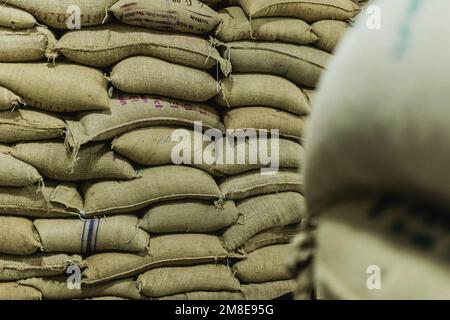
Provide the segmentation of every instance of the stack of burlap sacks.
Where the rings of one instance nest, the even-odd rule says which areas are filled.
[[[75,299],[98,298],[151,299],[272,299],[292,291],[295,284],[285,265],[289,242],[306,216],[300,173],[303,117],[310,112],[309,96],[330,54],[303,44],[319,40],[298,18],[286,31],[268,31],[267,43],[254,40],[260,34],[253,25],[244,32],[246,41],[229,42],[220,35],[235,31],[226,21],[227,10],[237,10],[241,18],[247,15],[257,18],[246,1],[241,1],[242,8],[229,8],[220,13],[197,1],[186,16],[183,3],[174,4],[168,16],[166,1],[142,1],[134,8],[126,0],[28,1],[10,0],[0,7],[0,155],[0,299]],[[260,175],[262,164],[218,165],[174,165],[171,153],[176,144],[170,137],[177,128],[192,130],[197,121],[222,136],[225,129],[250,128],[266,131],[280,129],[280,172],[275,175]],[[311,5],[316,20],[332,18],[348,19],[357,10],[344,0],[342,9],[330,9],[328,0]],[[77,5],[81,12],[81,30],[68,31],[69,5]],[[293,1],[295,16],[306,11],[304,1]],[[69,283],[76,286],[79,269],[81,273],[81,289],[71,289]],[[277,10],[272,15],[283,15],[284,9]],[[306,29],[298,34],[297,23]],[[223,49],[223,57],[215,47]]]

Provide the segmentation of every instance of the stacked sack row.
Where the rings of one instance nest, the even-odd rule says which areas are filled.
[[[269,227],[277,227],[276,233],[282,240],[283,234],[292,241],[292,224],[298,222],[301,217],[306,217],[302,194],[302,177],[298,169],[299,165],[293,165],[294,155],[301,153],[304,124],[311,109],[310,105],[314,91],[338,43],[349,27],[349,22],[359,11],[359,6],[349,0],[331,1],[326,0],[308,1],[281,1],[273,0],[261,1],[241,0],[232,2],[218,11],[222,18],[222,22],[216,31],[216,36],[220,43],[222,57],[230,61],[232,66],[232,74],[221,81],[222,93],[216,97],[217,104],[225,109],[224,124],[226,129],[256,129],[260,131],[280,130],[280,170],[275,176],[263,176],[256,172],[229,172],[222,186],[225,197],[236,200],[239,211],[244,213],[245,220],[238,222],[224,232],[223,237],[226,248],[230,250],[243,249],[249,258],[234,265],[240,281],[266,291],[272,297],[294,291],[299,299],[310,299],[312,289],[312,258],[314,250],[313,221],[305,221],[297,230],[300,234],[294,243],[299,249],[289,251],[289,246],[278,245],[276,240],[266,244],[264,248],[252,252],[250,236]],[[286,263],[291,260],[297,281],[292,280],[293,275],[287,271]],[[242,188],[249,190],[258,188],[257,192],[235,194]],[[248,207],[258,208],[253,215],[245,213]]]

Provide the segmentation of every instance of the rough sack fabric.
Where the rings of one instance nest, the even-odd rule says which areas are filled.
[[[221,81],[222,92],[216,97],[216,101],[220,106],[225,107],[260,106],[266,106],[281,109],[299,115],[310,113],[311,109],[307,97],[303,91],[293,83],[284,78],[272,75],[251,73],[252,74],[233,74],[232,76]]]
[[[309,44],[319,39],[312,30],[310,25],[301,19],[273,17],[269,18],[259,18],[250,20],[240,7],[228,7],[219,11],[222,21],[216,32],[216,37],[223,42],[229,42],[243,40],[277,41],[301,44]]]
[[[82,66],[63,63],[52,64],[42,63],[0,63],[0,85],[10,90],[21,97],[29,105],[36,108],[56,112],[70,112],[88,110],[102,110],[109,109],[109,102],[107,90],[107,83],[103,74],[98,70]]]
[[[28,256],[0,255],[0,268],[2,271],[0,274],[0,281],[11,281],[34,277],[44,277],[55,276],[64,274],[67,268],[72,265],[75,265],[82,269],[86,266],[81,256],[76,255],[70,256],[66,254],[45,254],[39,253]]]
[[[82,220],[76,219],[38,219],[34,221],[34,225],[40,237],[43,251],[48,252],[85,253],[89,253],[101,251],[122,251],[141,252],[147,249],[149,242],[149,235],[138,227],[139,217],[128,215],[118,215],[116,216]]]
[[[226,180],[219,185],[221,191],[226,199],[234,200],[238,200],[257,195],[281,192],[293,191],[302,193],[303,189],[303,177],[297,170],[291,169],[281,169],[274,175],[261,175],[261,171],[252,171],[233,176],[227,177]]]
[[[118,63],[113,69],[111,73],[111,82],[117,88],[125,92],[137,94],[148,94],[165,96],[173,98],[196,102],[203,102],[208,100],[217,94],[219,85],[215,79],[205,71],[167,62],[156,58],[139,56],[128,58]]]
[[[85,201],[84,214],[89,215],[120,213],[130,212],[141,209],[148,205],[161,201],[174,200],[182,198],[191,198],[217,200],[221,197],[221,193],[214,179],[207,173],[198,169],[188,167],[174,166],[162,166],[143,169],[140,173],[142,178],[129,181],[104,181],[88,183],[84,186],[84,197]]]
[[[49,178],[61,181],[75,181],[101,179],[132,179],[138,177],[132,165],[123,158],[113,153],[108,145],[101,143],[97,143],[89,144],[84,147],[75,155],[61,142],[53,141],[46,141],[44,142],[36,142],[20,143],[15,146],[11,152],[13,156],[35,167],[40,173]]]
[[[39,237],[34,228],[32,221],[24,218],[16,217],[0,216],[0,253],[11,255],[30,255],[36,252],[41,246]],[[0,270],[2,270],[1,266]]]
[[[245,243],[241,248],[244,252],[249,253],[264,247],[277,244],[281,244],[290,243],[292,239],[296,236],[299,231],[299,224],[294,224],[286,226],[270,228],[257,234],[249,239]]]
[[[5,151],[0,149],[0,186],[7,187],[23,187],[31,185],[43,181],[42,177],[36,169],[32,166],[16,158],[9,154],[10,150],[5,153]],[[4,146],[0,145],[1,148],[4,149]]]
[[[0,111],[7,110],[11,109],[18,106],[22,103],[22,99],[6,88],[0,87]]]
[[[265,247],[248,254],[247,259],[240,261],[233,265],[233,270],[241,283],[260,283],[292,279],[292,275],[287,268],[287,261],[292,252],[292,247],[288,244],[282,244],[280,245],[274,245]]]
[[[27,12],[22,10],[5,4],[0,2],[0,27],[5,27],[15,29],[26,29],[34,27],[36,23],[35,19],[32,15]]]
[[[150,238],[149,255],[139,255],[127,253],[102,253],[90,256],[86,258],[88,266],[83,273],[83,282],[88,284],[105,282],[114,279],[127,277],[141,273],[150,269],[168,266],[195,265],[205,263],[216,263],[227,259],[230,255],[224,248],[217,236],[202,234],[171,234]]]
[[[83,204],[83,200],[75,185],[66,183],[59,183],[46,181],[44,186],[32,186],[20,188],[14,187],[0,187],[0,214],[36,217],[47,217],[51,218],[58,217],[69,217],[82,212]]]
[[[108,67],[130,56],[150,56],[171,62],[200,69],[209,69],[219,64],[224,74],[228,74],[230,70],[230,63],[223,59],[210,42],[197,36],[170,33],[114,24],[90,28],[69,32],[63,35],[57,43],[57,51],[74,62],[90,66],[102,68]]]
[[[293,292],[296,286],[296,280],[283,280],[281,281],[276,281],[258,284],[250,284],[242,285],[241,289],[244,295],[247,300],[272,300],[280,297],[286,294]]]
[[[315,108],[307,130],[306,158],[307,166],[305,173],[308,201],[313,214],[338,194],[357,189],[384,190],[427,199],[450,206],[450,189],[446,188],[450,181],[446,166],[441,164],[450,161],[450,154],[446,141],[450,140],[450,132],[447,120],[450,82],[445,68],[439,67],[448,61],[450,46],[448,42],[436,43],[429,35],[437,30],[450,33],[450,26],[443,21],[431,18],[437,13],[450,8],[450,2],[443,7],[439,1],[424,1],[414,10],[414,23],[409,29],[406,40],[403,33],[397,32],[405,22],[397,17],[412,9],[409,1],[380,1],[379,6],[384,13],[381,31],[372,33],[362,20],[349,30],[323,80],[320,92],[315,98]],[[422,62],[430,60],[431,65]],[[395,87],[390,83],[399,83]]]
[[[286,43],[274,42],[237,41],[228,43],[226,47],[223,51],[224,56],[229,56],[233,69],[233,73],[264,73],[277,75],[290,80],[299,86],[314,87],[316,86],[321,75],[326,69],[328,62],[332,56],[328,53],[317,48]]]
[[[2,282],[0,285],[0,300],[42,300],[42,294],[37,290],[33,288],[26,286],[19,285],[15,282]]]
[[[157,268],[146,272],[139,276],[138,281],[139,289],[141,294],[150,297],[160,297],[193,291],[240,291],[240,284],[237,278],[235,278],[228,266],[219,264],[204,264],[206,265],[174,267]]]
[[[220,230],[232,224],[238,217],[238,211],[233,201],[226,201],[220,206],[216,206],[212,203],[203,201],[185,200],[168,202],[156,205],[147,210],[139,224],[142,229],[152,233],[182,233],[180,232],[204,233],[216,231]]]
[[[107,8],[114,4],[117,0],[43,0],[7,0],[8,3],[12,5],[23,9],[27,11],[37,18],[38,21],[50,27],[58,29],[69,29],[70,24],[67,23],[72,14],[69,10],[72,6],[79,8],[81,27],[97,25],[104,23],[107,18]]]
[[[318,40],[314,44],[318,47],[329,52],[333,52],[337,46],[341,41],[344,35],[348,30],[350,26],[347,22],[332,20],[322,20],[312,24],[312,29],[314,33],[318,35]]]
[[[11,143],[38,140],[44,140],[56,138],[62,138],[66,130],[66,124],[61,118],[56,115],[31,109],[17,108],[14,111],[8,110],[0,112],[0,142]]]
[[[158,300],[198,300],[222,301],[231,300],[244,300],[245,298],[241,291],[196,291],[194,292],[189,292],[172,295],[159,298]]]
[[[305,20],[309,22],[328,19],[347,20],[356,16],[359,11],[359,7],[355,3],[350,0],[260,0],[256,1],[252,0],[239,0],[239,3],[249,17],[255,18],[260,17],[280,16],[297,17]]]
[[[302,139],[305,123],[305,118],[278,109],[265,107],[246,107],[242,108],[237,108],[225,111],[224,122],[226,129],[246,129],[269,130],[279,130],[280,136],[291,138],[298,140]]]
[[[199,1],[177,1],[155,0],[150,1],[142,0],[120,0],[109,9],[118,20],[126,24],[141,26],[153,29],[175,32],[185,32],[197,34],[202,34],[210,32],[220,21],[220,16],[211,8]]]
[[[57,55],[55,52],[56,38],[50,30],[42,27],[37,27],[30,29],[22,30],[24,29],[16,30],[5,28],[0,28],[0,46],[2,49],[0,52],[0,62],[28,62],[42,60],[47,58],[49,59],[56,59]]]
[[[306,205],[304,197],[301,194],[293,192],[284,192],[276,194],[272,194],[249,198],[237,203],[237,207],[239,212],[242,216],[240,220],[228,228],[222,235],[224,245],[228,250],[233,251],[243,245],[249,239],[258,233],[269,228],[284,226],[302,221],[306,215]]]

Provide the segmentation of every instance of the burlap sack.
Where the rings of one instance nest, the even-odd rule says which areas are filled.
[[[46,58],[50,60],[56,59],[58,55],[55,51],[56,39],[51,31],[42,27],[36,27],[31,29],[21,30],[16,30],[0,27],[0,46],[2,49],[0,52],[0,62],[28,62],[42,60]]]
[[[138,175],[131,164],[121,157],[112,152],[108,145],[101,143],[97,143],[89,144],[84,147],[75,155],[61,142],[53,141],[48,141],[44,142],[34,142],[17,144],[13,149],[11,153],[14,157],[34,166],[41,173],[48,178],[63,181],[75,181],[101,179],[132,179],[138,177]]]
[[[302,20],[293,18],[261,18],[249,20],[249,19],[240,7],[229,7],[219,11],[222,21],[216,32],[216,37],[223,42],[228,42],[244,40],[279,41],[300,44],[309,44],[319,39],[312,31],[311,26]]]
[[[85,264],[82,259],[82,257],[77,255],[71,256],[64,254],[32,254],[34,255],[21,257],[9,255],[0,255],[0,270],[3,270],[0,274],[0,281],[11,281],[34,277],[44,277],[55,276],[64,274],[68,266],[72,265],[76,265],[80,268],[84,268]]]
[[[169,266],[192,265],[196,265],[206,263],[214,263],[228,259],[230,255],[223,247],[218,237],[204,234],[172,234],[150,238],[149,255],[139,255],[127,253],[101,253],[87,257],[86,261],[88,265],[87,269],[83,273],[83,281],[88,284],[99,283],[114,279],[127,277],[142,273],[150,269]]]
[[[282,136],[298,140],[302,140],[305,123],[305,118],[297,116],[287,112],[272,108],[262,107],[246,107],[244,108],[239,108],[228,110],[225,112],[224,122],[226,129],[246,129],[269,130],[279,130],[280,137]]]
[[[450,281],[448,251],[449,240],[448,233],[449,218],[447,209],[435,209],[423,204],[417,205],[390,197],[367,197],[343,199],[321,212],[317,237],[318,246],[315,271],[317,284],[324,299],[358,299],[414,300],[423,299],[430,300],[450,298]],[[375,287],[379,279],[381,290],[368,290]]]
[[[264,247],[273,245],[278,244],[283,244],[290,243],[292,239],[296,236],[299,231],[299,224],[291,225],[280,227],[271,228],[261,232],[252,237],[248,240],[245,243],[241,248],[244,252],[249,253]]]
[[[233,201],[226,201],[220,206],[216,206],[211,203],[200,201],[192,201],[180,200],[157,205],[147,210],[139,225],[141,228],[151,233],[181,233],[185,232],[200,233],[204,233],[216,231],[224,228],[232,224],[238,217],[238,211]]]
[[[8,0],[8,3],[17,7],[24,9],[32,14],[42,23],[50,27],[58,29],[69,29],[68,21],[72,14],[68,10],[71,6],[75,6],[80,9],[81,17],[81,27],[97,25],[103,24],[107,19],[107,9],[118,0],[115,0],[43,0]]]
[[[214,108],[205,104],[196,104],[169,99],[165,98],[163,99],[142,95],[135,96],[129,95],[119,95],[110,100],[110,110],[106,112],[92,112],[79,115],[78,121],[67,121],[69,128],[68,136],[66,138],[69,145],[76,148],[89,141],[97,141],[108,140],[127,132],[137,128],[150,126],[167,125],[182,126],[193,127],[194,122],[198,121],[202,122],[202,126],[207,129],[215,128],[221,131],[225,131],[220,116]]]
[[[205,71],[167,62],[156,58],[139,56],[125,59],[116,65],[111,72],[111,82],[118,89],[128,93],[160,95],[182,100],[198,102],[204,102],[215,96],[218,92],[219,85],[215,79]]]
[[[126,24],[140,26],[152,29],[174,32],[185,32],[197,34],[203,34],[209,32],[218,25],[221,19],[217,12],[201,2],[196,0],[192,1],[183,0],[179,1],[153,0],[149,2],[144,0],[120,0],[109,9],[118,20]]]
[[[4,153],[0,149],[0,186],[7,187],[23,187],[31,185],[43,181],[42,177],[36,169],[30,165],[12,156],[8,153]]]
[[[23,100],[12,92],[5,88],[1,87],[0,88],[0,111],[7,110],[14,108],[18,106],[23,103]]]
[[[84,197],[85,201],[84,214],[89,215],[120,213],[136,211],[156,202],[186,198],[218,200],[222,195],[213,178],[205,172],[194,168],[178,166],[162,166],[143,169],[140,173],[142,178],[134,180],[121,182],[117,181],[103,181],[84,184]]]
[[[220,292],[204,291],[199,291],[195,292],[190,292],[173,295],[168,296],[159,298],[158,300],[167,300],[171,301],[182,300],[184,301],[189,300],[205,300],[216,301],[239,300],[244,300],[245,298],[241,291],[224,291]]]
[[[79,30],[67,33],[62,36],[57,44],[57,50],[72,61],[90,66],[102,68],[111,66],[128,57],[135,56],[150,56],[171,62],[200,69],[209,69],[219,64],[223,73],[227,75],[230,71],[230,63],[221,57],[218,51],[207,40],[194,36],[161,32],[115,24]]]
[[[4,3],[0,3],[0,27],[5,27],[15,29],[26,29],[34,27],[36,24],[36,20],[32,15],[27,12],[17,8],[7,5]]]
[[[318,47],[329,52],[333,52],[334,50],[340,42],[344,35],[348,30],[350,26],[347,22],[332,20],[322,20],[324,21],[319,21],[312,24],[312,29],[317,36],[318,36],[318,40],[314,44]]]
[[[41,246],[39,237],[34,228],[31,220],[16,217],[0,216],[0,253],[11,255],[30,255],[37,251]],[[0,270],[2,270],[1,266]]]
[[[107,90],[107,83],[105,77],[100,71],[86,67],[63,63],[59,63],[55,65],[43,63],[0,63],[0,85],[10,90],[16,94],[22,97],[27,104],[36,108],[56,112],[67,112],[89,110],[105,110],[109,109],[109,102]]]
[[[226,199],[234,200],[238,200],[257,195],[281,192],[293,191],[302,193],[303,189],[303,177],[297,170],[289,169],[282,169],[275,175],[261,175],[261,171],[252,171],[234,176],[228,177],[224,182],[219,185],[221,192]]]
[[[111,251],[122,251],[141,252],[147,249],[149,242],[149,235],[138,227],[139,217],[128,215],[120,215],[118,216],[106,217],[95,219],[80,220],[76,219],[71,220],[65,219],[39,219],[34,221],[34,225],[40,237],[42,244],[42,251],[47,252],[88,253],[110,250]]]
[[[248,258],[233,265],[233,270],[241,283],[260,283],[292,279],[292,276],[287,267],[288,258],[292,253],[292,247],[288,244],[282,244],[278,245],[274,245],[265,247],[248,254]]]
[[[295,288],[296,284],[296,280],[284,280],[282,281],[277,281],[258,284],[250,284],[242,285],[241,289],[245,296],[246,300],[273,300],[292,292]]]
[[[307,167],[305,175],[309,205],[313,213],[336,195],[348,191],[366,189],[396,192],[441,203],[447,207],[450,203],[450,178],[445,164],[450,160],[450,154],[446,141],[450,139],[450,128],[446,120],[448,112],[447,103],[450,98],[450,81],[443,65],[447,60],[450,53],[450,46],[447,42],[436,45],[435,37],[430,37],[435,31],[450,32],[450,26],[432,17],[446,9],[450,10],[450,2],[444,8],[434,1],[425,1],[414,11],[414,24],[408,30],[409,37],[405,40],[397,32],[404,24],[398,16],[411,9],[410,1],[380,1],[379,6],[384,15],[381,29],[376,32],[368,29],[363,18],[346,35],[329,71],[324,78],[320,90],[315,100],[315,111],[310,121],[307,136]],[[414,38],[414,44],[408,40]]]
[[[34,288],[40,291],[45,300],[58,300],[83,299],[101,296],[114,296],[137,300],[141,299],[136,282],[132,279],[118,280],[107,283],[89,286],[82,285],[81,290],[75,289],[69,289],[67,281],[67,277],[59,277],[55,278],[32,278],[24,280],[20,280],[18,283],[22,285]]]
[[[237,207],[239,212],[242,216],[239,220],[225,231],[222,236],[225,248],[230,251],[234,251],[241,246],[252,237],[260,232],[270,228],[290,225],[302,221],[306,215],[306,205],[304,197],[301,194],[293,192],[284,192],[276,194],[272,194],[249,198],[237,203]]]
[[[148,297],[160,297],[192,291],[240,291],[240,284],[237,278],[235,278],[228,266],[219,264],[204,264],[206,265],[175,267],[169,267],[153,269],[146,272],[139,276],[137,281],[139,286],[140,293]]]
[[[42,300],[42,294],[37,290],[33,288],[26,286],[19,285],[15,282],[8,282],[4,283],[0,283],[0,300]]]
[[[57,217],[69,217],[77,214],[82,211],[83,205],[83,200],[75,185],[62,183],[58,184],[54,182],[46,181],[44,186],[32,186],[20,188],[15,187],[0,187],[0,213],[2,214],[23,216],[52,218]]]
[[[328,19],[345,20],[351,19],[357,15],[359,11],[359,7],[350,0],[261,0],[257,1],[251,0],[238,0],[241,6],[248,16],[253,18],[262,17],[280,16],[295,17],[303,19],[309,22]]]
[[[328,53],[322,50],[308,46],[301,46],[293,44],[276,42],[236,41],[227,44],[227,49],[223,50],[223,55],[229,57],[232,64],[233,72],[238,73],[264,73],[277,75],[290,80],[299,86],[315,87],[320,77],[325,70],[328,63],[332,56]]]
[[[14,111],[8,110],[0,112],[0,142],[11,143],[27,141],[52,139],[55,138],[62,138],[66,129],[66,125],[64,121],[56,115],[29,109],[16,108]]]
[[[281,77],[265,74],[260,74],[253,73],[249,74],[234,74],[231,78],[227,78],[221,81],[221,87],[222,91],[216,98],[216,102],[223,107],[263,106],[278,108],[298,115],[307,114],[311,111],[311,109],[306,96],[303,92],[301,88],[299,88],[293,83]]]

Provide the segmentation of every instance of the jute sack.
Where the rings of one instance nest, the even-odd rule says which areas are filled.
[[[109,101],[111,109],[107,112],[95,112],[83,113],[79,115],[78,119],[72,120],[67,119],[69,131],[65,141],[72,147],[77,148],[81,145],[89,141],[99,141],[112,139],[122,134],[137,128],[150,126],[167,125],[193,127],[195,121],[202,122],[202,126],[208,129],[214,128],[224,132],[224,128],[219,113],[212,107],[205,104],[192,103],[164,98],[152,97],[144,95],[118,95]]]
[[[23,100],[12,92],[6,88],[0,87],[0,111],[7,110],[14,108],[20,105],[21,104],[23,104]]]
[[[278,298],[289,293],[293,292],[296,286],[296,280],[283,280],[281,281],[276,281],[258,284],[250,284],[242,285],[241,289],[245,296],[246,300],[273,300]]]
[[[149,235],[138,227],[139,218],[135,216],[123,215],[116,216],[84,220],[76,219],[39,219],[34,221],[34,225],[40,237],[42,244],[42,250],[45,252],[88,253],[110,250],[111,251],[125,251],[138,252],[145,251],[149,243]]]
[[[233,72],[238,73],[264,73],[277,75],[285,78],[293,82],[298,86],[315,87],[320,77],[325,70],[328,63],[332,56],[328,53],[322,50],[312,47],[286,43],[272,42],[236,41],[227,44],[226,49],[223,50],[223,55],[229,57],[233,68]]]
[[[185,198],[189,198],[211,200],[217,200],[221,197],[221,193],[214,179],[207,173],[198,169],[188,167],[176,166],[162,166],[143,169],[140,173],[142,178],[134,180],[121,182],[117,181],[104,181],[88,183],[84,184],[84,196],[85,202],[84,213],[89,216],[102,214],[123,213],[135,211],[143,208],[148,205],[161,201],[174,200]]]
[[[88,266],[83,273],[83,282],[90,284],[103,282],[135,275],[151,269],[168,266],[191,265],[196,265],[206,263],[214,263],[228,259],[230,255],[223,247],[218,237],[212,235],[200,234],[172,234],[153,237],[150,240],[149,255],[140,255],[128,253],[102,253],[90,256],[86,258]]]
[[[200,69],[209,69],[219,64],[223,73],[228,75],[231,67],[229,62],[222,58],[218,52],[209,41],[195,36],[162,32],[114,24],[108,24],[107,26],[103,26],[69,32],[63,35],[57,43],[57,51],[76,63],[102,68],[111,66],[128,57],[135,56],[151,56],[171,62]]]
[[[30,255],[37,251],[41,246],[38,234],[36,232],[33,226],[33,222],[27,219],[16,217],[0,216],[0,253],[11,255]]]
[[[297,17],[309,22],[328,19],[343,20],[347,20],[356,16],[359,11],[359,7],[350,0],[261,0],[257,1],[251,0],[238,0],[241,6],[248,16],[253,18],[262,17],[278,16]]]
[[[305,123],[305,119],[296,115],[273,108],[261,107],[246,107],[242,108],[237,108],[226,111],[224,119],[224,122],[226,129],[246,129],[269,130],[279,130],[280,137],[282,136],[298,140],[302,140]]]
[[[241,246],[252,237],[260,232],[271,228],[284,226],[300,222],[306,217],[306,205],[304,197],[301,194],[293,192],[283,192],[276,194],[272,194],[249,198],[237,203],[237,207],[239,212],[242,216],[240,220],[231,226],[224,232],[222,236],[225,248],[230,251],[234,251]]]
[[[336,195],[351,190],[369,189],[396,192],[440,202],[446,206],[450,205],[450,189],[445,187],[450,181],[446,166],[441,164],[450,161],[450,154],[446,142],[450,137],[450,131],[446,119],[448,111],[447,106],[450,96],[448,74],[440,66],[447,61],[450,51],[450,45],[446,42],[436,46],[432,34],[437,30],[450,33],[450,26],[443,21],[430,18],[444,10],[450,10],[450,2],[443,7],[435,1],[424,1],[416,10],[409,1],[379,1],[379,7],[385,14],[380,32],[370,32],[363,18],[347,33],[329,71],[324,78],[320,90],[315,100],[315,111],[310,121],[307,136],[307,167],[305,175],[309,204],[313,213]],[[404,25],[398,16],[414,9],[414,22],[408,30],[409,35],[406,40],[396,31]],[[390,83],[400,83],[394,87]],[[431,65],[422,62],[432,61]]]
[[[148,297],[160,297],[193,291],[240,291],[240,284],[238,280],[233,274],[227,265],[217,264],[204,264],[206,265],[175,267],[169,267],[153,269],[146,272],[139,276],[137,281],[139,288],[141,294]]]
[[[337,46],[340,42],[344,35],[348,30],[350,26],[347,22],[332,20],[322,20],[312,24],[312,29],[317,36],[318,36],[318,40],[314,44],[318,47],[329,52],[333,52]]]
[[[215,206],[214,204],[202,201],[184,200],[180,200],[161,204],[154,206],[147,210],[144,216],[140,221],[139,226],[143,229],[151,233],[180,233],[184,232],[201,233],[205,233],[220,230],[230,225],[238,219],[238,211],[233,201],[226,201],[220,206]]]
[[[282,244],[278,245],[274,245],[265,247],[248,254],[247,259],[240,261],[233,265],[233,270],[241,283],[261,283],[273,281],[287,280],[292,279],[292,276],[288,269],[287,264],[288,258],[292,253],[292,247],[288,244]]]
[[[367,195],[367,197],[352,197],[344,198],[322,211],[318,222],[320,226],[317,235],[318,248],[315,260],[315,274],[319,290],[325,299],[362,300],[382,299],[391,300],[450,299],[450,281],[448,251],[449,240],[448,233],[449,218],[447,209],[436,209],[424,204],[414,204],[397,198]],[[372,285],[376,283],[367,279],[368,266],[376,266],[381,269],[382,283],[382,290],[367,290],[367,284]],[[372,278],[375,273],[372,268]]]
[[[217,94],[219,85],[215,79],[205,71],[167,62],[156,58],[139,56],[128,58],[118,63],[113,69],[111,73],[111,83],[118,89],[128,93],[160,95],[183,100],[198,102],[203,102],[208,100]]]
[[[37,290],[33,288],[26,286],[19,285],[15,282],[2,282],[0,285],[0,300],[42,300],[42,294]]]
[[[46,277],[60,275],[64,274],[67,268],[72,265],[76,265],[81,269],[85,267],[85,264],[80,256],[75,255],[71,256],[64,254],[32,254],[34,255],[19,257],[21,256],[4,255],[0,255],[0,268],[2,271],[0,274],[0,281],[11,281],[34,277]]]
[[[126,24],[140,26],[152,29],[174,32],[185,32],[197,34],[203,34],[209,32],[218,25],[221,19],[217,12],[201,2],[196,0],[192,1],[188,0],[175,1],[157,0],[148,1],[142,0],[120,0],[109,9],[118,20]]]
[[[46,217],[50,218],[59,217],[69,217],[77,214],[82,211],[83,205],[83,200],[75,185],[46,181],[44,186],[30,186],[21,188],[13,187],[0,187],[0,214],[34,217]]]
[[[7,187],[23,187],[31,185],[43,181],[42,177],[36,169],[30,165],[12,156],[8,153],[5,153],[4,147],[0,144],[0,164],[1,162],[0,171],[0,186]]]
[[[57,138],[62,138],[66,130],[66,124],[61,118],[56,115],[35,110],[29,109],[16,108],[14,111],[8,110],[0,112],[0,142],[11,143],[38,140],[43,140]]]
[[[303,189],[303,177],[297,170],[291,169],[280,169],[276,175],[261,175],[260,170],[252,171],[241,174],[235,176],[227,177],[225,181],[219,185],[219,187],[224,197],[231,200],[238,200],[257,195],[281,192],[293,191],[302,193]]]
[[[7,5],[4,3],[0,3],[1,7],[0,8],[0,27],[5,27],[15,29],[28,29],[34,27],[36,24],[36,20],[32,15],[27,12],[17,8]]]
[[[63,63],[57,63],[56,65],[44,63],[0,63],[0,85],[10,90],[16,94],[22,97],[27,104],[33,107],[54,112],[71,112],[87,110],[105,110],[109,109],[109,100],[107,90],[107,82],[104,76],[100,71],[86,67]]]
[[[292,239],[296,236],[299,231],[299,224],[294,224],[286,226],[270,228],[257,234],[246,241],[244,245],[241,247],[244,252],[249,253],[264,247],[277,244],[281,244],[290,243]]]
[[[101,296],[114,296],[137,300],[141,299],[136,282],[132,279],[118,280],[107,283],[89,286],[82,285],[80,290],[76,289],[70,289],[67,282],[67,277],[57,277],[55,278],[32,278],[18,281],[19,284],[39,290],[45,300],[60,300],[83,299]]]
[[[0,45],[2,49],[0,53],[0,62],[28,62],[46,59],[52,60],[56,59],[58,55],[55,51],[56,39],[51,31],[42,27],[37,27],[30,29],[22,30],[16,30],[0,27]]]
[[[11,153],[14,157],[34,166],[40,173],[49,178],[61,181],[75,181],[101,179],[132,179],[138,177],[132,165],[122,157],[115,154],[108,145],[101,143],[97,143],[89,144],[84,147],[76,154],[67,149],[63,142],[53,141],[47,141],[43,142],[33,142],[16,144]]]
[[[216,102],[223,107],[263,106],[278,108],[298,115],[307,114],[311,111],[311,109],[306,96],[302,89],[298,87],[293,83],[281,77],[265,74],[260,74],[252,73],[250,74],[234,74],[231,78],[227,78],[221,81],[221,88],[222,92],[216,97]]]
[[[215,291],[217,292],[209,291],[198,291],[194,292],[190,292],[173,295],[168,296],[159,298],[158,300],[170,300],[168,301],[181,300],[185,301],[188,300],[208,300],[215,301],[238,300],[244,300],[245,297],[241,291]]]
[[[73,13],[69,9],[73,6],[80,8],[81,19],[80,22],[82,27],[97,25],[103,24],[107,19],[107,9],[118,0],[60,0],[56,1],[52,0],[8,0],[8,3],[12,5],[23,9],[31,13],[42,23],[50,27],[58,29],[69,29],[73,25],[72,21],[68,21]]]
[[[216,32],[216,36],[220,41],[227,42],[243,40],[278,41],[300,44],[309,44],[319,39],[312,31],[311,26],[302,20],[293,18],[281,18],[277,17],[271,18],[261,18],[249,20],[249,19],[240,7],[229,7],[219,11],[222,21]]]

